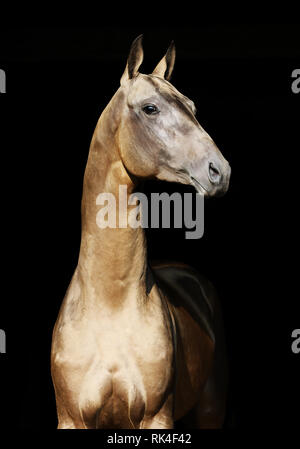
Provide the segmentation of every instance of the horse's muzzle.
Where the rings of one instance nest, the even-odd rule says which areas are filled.
[[[224,159],[223,161],[218,161],[212,160],[208,162],[207,172],[208,174],[208,178],[210,185],[208,189],[207,189],[210,196],[221,196],[225,194],[228,190],[231,173],[231,168],[228,162]]]

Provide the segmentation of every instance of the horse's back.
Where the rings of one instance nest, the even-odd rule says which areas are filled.
[[[167,300],[174,310],[182,308],[191,315],[191,316],[207,334],[214,343],[215,339],[214,316],[216,305],[216,294],[213,285],[203,276],[192,267],[183,263],[169,262],[153,262],[151,265],[156,280],[163,293],[167,296]]]
[[[227,366],[225,341],[222,317],[219,301],[214,287],[210,281],[200,274],[192,267],[182,263],[164,262],[155,262],[151,264],[156,282],[166,299],[174,319],[176,329],[177,359],[176,418],[181,418],[195,405],[204,398],[210,408],[213,401],[213,408],[219,402],[219,398],[225,398],[227,386]]]

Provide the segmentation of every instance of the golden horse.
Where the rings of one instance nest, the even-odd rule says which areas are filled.
[[[117,212],[122,214],[122,205],[118,202],[119,185],[126,186],[128,197],[137,190],[140,181],[149,178],[191,185],[202,195],[211,196],[227,192],[230,175],[230,167],[211,138],[200,125],[195,117],[195,104],[176,89],[169,81],[174,66],[175,48],[173,42],[151,75],[147,75],[137,72],[143,60],[142,35],[132,44],[123,76],[119,88],[99,118],[91,143],[84,179],[82,205],[82,233],[78,263],[60,310],[53,332],[51,359],[51,369],[57,404],[58,428],[138,428],[173,428],[176,421],[187,415],[187,425],[198,428],[217,428],[223,425],[227,387],[227,374],[225,349],[220,308],[213,286],[192,268],[183,264],[169,263],[149,264],[147,260],[147,247],[143,227],[98,227],[96,220],[98,211],[97,198],[100,192],[112,193],[116,199]]]

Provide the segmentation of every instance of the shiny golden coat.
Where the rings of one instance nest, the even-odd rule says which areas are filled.
[[[189,425],[200,427],[218,427],[222,425],[226,392],[226,367],[218,304],[213,288],[191,268],[177,264],[159,264],[148,266],[147,249],[143,228],[98,229],[96,217],[99,208],[95,201],[100,192],[112,192],[118,200],[118,186],[122,184],[128,186],[128,195],[137,190],[139,179],[151,177],[193,185],[203,194],[212,195],[227,190],[230,173],[229,166],[207,133],[201,128],[194,115],[194,105],[168,82],[174,65],[175,51],[173,44],[152,75],[144,75],[137,72],[143,57],[141,38],[137,38],[132,46],[120,88],[100,117],[91,144],[84,180],[82,206],[82,235],[78,264],[65,297],[54,329],[51,357],[51,368],[56,397],[59,428],[172,428],[175,421],[188,413]],[[222,181],[216,185],[208,179],[207,164],[212,158],[221,170]],[[147,117],[141,109],[145,102],[157,104],[160,112],[156,117]]]

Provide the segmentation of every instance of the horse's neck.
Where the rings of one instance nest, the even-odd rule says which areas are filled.
[[[130,227],[122,228],[110,228],[100,229],[95,219],[100,208],[96,203],[96,199],[100,193],[112,193],[116,199],[117,225],[118,221],[119,209],[119,184],[127,185],[127,197],[132,193],[134,186],[124,167],[120,158],[118,148],[111,129],[104,114],[99,121],[92,140],[83,186],[82,213],[82,228],[81,245],[78,266],[84,286],[89,292],[93,292],[92,296],[94,301],[102,301],[114,307],[127,301],[134,301],[144,298],[146,293],[146,277],[147,271],[145,231],[140,228],[134,229]]]

